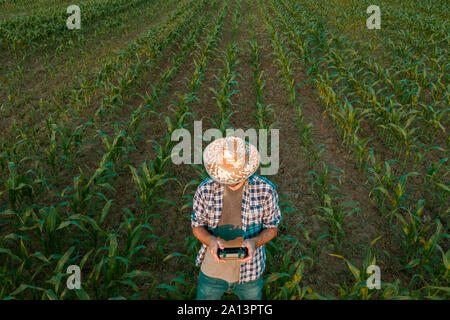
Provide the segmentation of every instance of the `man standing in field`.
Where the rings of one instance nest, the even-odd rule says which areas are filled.
[[[203,244],[197,256],[196,265],[201,267],[198,279],[197,299],[219,300],[225,291],[234,291],[240,299],[249,300],[260,300],[262,293],[262,276],[265,265],[265,244],[275,237],[277,233],[277,227],[282,218],[278,204],[278,195],[274,185],[266,179],[254,174],[259,165],[259,154],[255,146],[249,144],[237,137],[228,137],[215,140],[205,150],[203,157],[205,167],[210,177],[200,184],[194,197],[191,224],[194,234]],[[233,247],[243,247],[248,249],[248,256],[236,260],[221,259],[218,255],[218,248],[223,249]]]

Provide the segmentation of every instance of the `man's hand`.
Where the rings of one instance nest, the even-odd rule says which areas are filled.
[[[246,247],[248,250],[248,255],[245,259],[240,259],[237,261],[243,262],[247,262],[251,260],[254,256],[255,249],[259,247],[264,245],[275,237],[278,229],[275,227],[273,228],[268,228],[263,230],[260,234],[253,238],[245,240],[242,244],[242,247]],[[216,262],[227,262],[223,259],[220,259],[217,254],[217,249],[219,248],[224,249],[223,242],[215,237],[211,234],[203,227],[193,227],[193,233],[204,245],[208,246],[211,251],[211,253]]]
[[[248,250],[248,255],[246,258],[238,260],[242,263],[247,262],[253,259],[256,248],[257,248],[264,245],[275,237],[277,234],[278,229],[276,227],[274,228],[268,228],[263,230],[260,234],[255,237],[250,239],[246,239],[242,244],[242,247],[246,247]]]
[[[194,227],[192,228],[194,236],[200,240],[203,244],[207,246],[210,251],[213,258],[216,262],[227,262],[224,260],[219,258],[217,253],[218,249],[219,248],[224,249],[224,246],[222,241],[218,239],[206,230],[205,227]]]
[[[244,263],[253,259],[255,250],[256,248],[256,241],[253,239],[247,239],[243,241],[242,246],[248,249],[248,253],[247,257],[243,259],[239,259],[240,263]]]
[[[223,259],[219,259],[221,258],[218,256],[218,248],[223,249],[224,249],[224,245],[222,241],[221,240],[214,237],[212,237],[208,245],[211,254],[215,261],[216,262],[218,263],[223,262],[221,263],[227,262]]]

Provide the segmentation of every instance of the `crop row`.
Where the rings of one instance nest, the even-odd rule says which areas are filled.
[[[302,228],[307,244],[302,244],[297,238],[285,240],[290,244],[288,252],[276,260],[284,262],[278,268],[274,265],[277,272],[273,272],[269,278],[268,282],[275,282],[267,287],[266,294],[270,294],[270,289],[274,290],[271,296],[275,299],[300,299],[304,297],[317,297],[310,286],[301,286],[300,281],[317,262],[317,258],[321,251],[321,242],[327,235],[331,237],[334,250],[341,252],[346,238],[345,227],[346,218],[361,210],[353,203],[342,203],[339,187],[332,180],[336,180],[340,185],[340,168],[330,169],[327,163],[322,158],[322,154],[326,151],[322,145],[316,145],[311,135],[312,123],[305,123],[301,104],[298,103],[299,98],[296,92],[297,83],[295,76],[294,57],[289,51],[284,39],[280,35],[261,2],[258,3],[263,16],[266,27],[270,33],[274,59],[279,69],[279,75],[283,82],[288,98],[289,104],[297,115],[298,130],[302,149],[309,160],[309,171],[307,175],[311,183],[311,191],[314,196],[316,205],[314,209],[318,214],[313,217],[324,222],[328,227],[328,234],[323,234],[316,239],[311,239],[308,231]],[[368,293],[363,291],[352,293],[360,298],[364,298],[364,294],[370,296],[373,292]],[[362,276],[358,281],[364,282],[367,278]],[[289,261],[300,253],[300,257],[297,256],[296,261]],[[276,251],[272,251],[274,256],[281,255]],[[275,278],[281,278],[276,283]]]
[[[346,143],[354,152],[357,157],[357,163],[361,163],[361,158],[366,159],[373,166],[367,166],[367,161],[362,164],[363,172],[365,172],[371,185],[370,196],[377,200],[380,209],[387,213],[391,218],[391,222],[394,217],[399,223],[392,225],[398,235],[398,241],[405,249],[405,256],[401,259],[412,279],[409,285],[411,289],[416,289],[419,281],[414,275],[427,273],[429,278],[437,284],[441,283],[445,272],[445,264],[447,252],[440,256],[442,249],[439,245],[442,240],[442,225],[439,219],[431,223],[425,221],[421,215],[424,209],[424,200],[420,199],[416,206],[410,206],[409,195],[405,193],[405,188],[407,177],[418,173],[412,172],[397,176],[392,172],[389,162],[379,162],[372,149],[366,148],[356,134],[357,128],[350,127],[349,132],[355,136],[351,143]],[[332,117],[341,136],[344,137],[349,121],[359,121],[360,112],[356,112],[356,118],[350,105],[346,100],[343,104],[340,99],[327,99],[325,93],[331,89],[336,96],[343,94],[329,85],[334,83],[323,82],[319,70],[328,66],[320,64],[319,59],[331,51],[344,47],[338,43],[335,47],[336,38],[327,34],[324,28],[324,22],[316,17],[309,16],[297,5],[289,1],[282,1],[276,5],[273,1],[271,6],[280,19],[295,9],[297,13],[296,28],[292,27],[292,21],[285,20],[283,24],[279,24],[280,28],[289,34],[292,47],[304,49],[295,51],[298,58],[302,57],[306,68],[318,68],[311,72],[321,96],[327,107],[327,111]],[[431,285],[410,293],[418,294],[435,295],[439,293]],[[414,237],[414,244],[406,250],[408,238]],[[436,195],[441,200],[446,198],[444,189]],[[429,234],[424,231],[434,227],[435,233]],[[415,222],[419,224],[419,228],[412,227]],[[302,24],[304,32],[298,30]],[[412,246],[414,249],[411,255]],[[425,177],[427,182],[429,177]]]
[[[10,50],[14,52],[25,49],[29,47],[41,47],[56,43],[68,43],[68,38],[75,34],[81,38],[81,33],[73,32],[67,28],[66,23],[68,16],[65,8],[58,7],[49,9],[44,13],[25,16],[18,16],[8,20],[0,24],[0,48]],[[98,2],[98,0],[88,2],[84,2],[79,5],[83,19],[83,29],[87,26],[101,22],[105,25],[110,20],[109,18],[136,7],[148,4],[148,0],[134,0],[130,1],[120,0],[115,0],[107,2]]]
[[[91,80],[105,74],[105,70],[111,70],[118,69],[125,74],[121,76],[128,76],[136,78],[141,78],[143,73],[150,71],[153,66],[159,61],[163,53],[172,46],[175,41],[182,35],[184,28],[188,25],[191,15],[193,14],[191,10],[187,10],[189,2],[185,3],[181,3],[179,8],[173,13],[168,18],[162,27],[155,27],[146,34],[130,44],[127,48],[117,53],[113,53],[107,61],[96,72],[93,77],[81,77],[80,82],[80,89],[72,89],[72,98],[69,104],[52,106],[50,100],[45,104],[40,105],[38,110],[32,110],[33,113],[39,113],[45,116],[45,122],[52,121],[68,121],[70,115],[80,115],[83,107],[87,108],[93,103],[96,96],[100,95],[113,97],[107,93],[115,90],[115,85],[105,89],[106,93],[101,93],[97,87],[101,87],[101,82]],[[37,143],[38,137],[43,136],[49,125],[42,124],[41,127],[31,126],[25,129],[15,128],[13,124],[12,132],[16,131],[20,132],[20,136],[25,140],[25,144],[21,143],[19,145],[24,148],[22,152],[29,152],[26,150],[38,150],[41,146]],[[147,50],[149,53],[149,59],[139,68],[133,72],[130,71],[133,66],[133,58],[128,53],[137,50]],[[133,78],[126,81],[127,89],[136,82]],[[114,97],[120,101],[124,91],[119,93]],[[101,104],[95,109],[99,110],[103,104]],[[120,73],[116,73],[117,77],[120,78]],[[13,154],[17,153],[20,150],[15,150]],[[55,110],[49,110],[51,106]],[[93,115],[98,112],[94,111]]]
[[[155,148],[157,152],[155,160],[151,164],[151,171],[156,176],[163,171],[170,172],[169,159],[172,155],[174,143],[171,138],[175,129],[186,128],[188,119],[194,116],[191,106],[194,102],[199,101],[197,94],[201,88],[204,80],[204,73],[207,69],[207,65],[216,50],[217,45],[222,35],[223,24],[229,9],[229,3],[225,2],[220,10],[214,23],[211,27],[209,33],[202,42],[196,45],[196,55],[194,61],[195,68],[190,79],[186,79],[186,85],[187,91],[183,93],[178,93],[178,98],[171,105],[172,116],[166,116],[167,132]],[[168,298],[194,299],[195,295],[195,287],[191,287],[187,285],[187,275],[183,273],[177,273],[171,284],[160,283],[155,285],[157,289],[162,289],[161,294]],[[162,261],[163,263],[175,257],[180,257],[186,260],[193,266],[195,261],[195,255],[199,242],[194,236],[186,237],[188,245],[188,254],[184,254],[177,252],[172,253],[166,256]],[[198,184],[198,180],[192,180],[185,185],[183,190],[185,190],[190,186]],[[191,203],[187,203],[179,209],[180,212],[184,209],[191,206]],[[163,202],[168,201],[164,199]]]
[[[2,297],[12,298],[31,288],[30,295],[35,296],[42,290],[42,297],[50,299],[67,298],[73,294],[61,284],[61,277],[66,272],[63,268],[68,262],[81,261],[79,265],[86,277],[83,283],[83,288],[89,288],[89,296],[85,289],[75,292],[80,299],[88,299],[93,295],[97,298],[113,297],[122,298],[126,285],[136,293],[140,290],[134,282],[137,277],[150,277],[150,273],[134,269],[137,264],[144,261],[151,262],[158,258],[158,251],[148,257],[142,254],[143,250],[147,250],[149,238],[156,238],[151,234],[151,226],[145,222],[149,216],[145,214],[139,218],[125,207],[123,222],[116,226],[107,218],[115,198],[109,198],[114,191],[113,184],[114,180],[120,173],[129,150],[129,146],[134,144],[137,137],[132,130],[125,130],[115,127],[115,136],[111,139],[103,135],[102,138],[106,151],[93,174],[82,171],[73,180],[73,185],[65,188],[61,194],[64,201],[55,207],[41,207],[38,214],[34,211],[34,206],[17,208],[13,206],[2,215],[3,219],[20,216],[26,211],[30,215],[16,222],[28,226],[39,218],[42,226],[36,234],[39,240],[38,247],[47,249],[42,253],[33,254],[28,258],[31,262],[38,257],[45,263],[30,277],[28,264],[19,274],[9,276],[10,282],[2,289]],[[25,178],[27,184],[13,192],[9,189],[11,196],[26,197],[26,191],[31,188],[28,180],[17,172],[13,163],[9,162],[11,187],[15,185],[14,180]],[[26,257],[13,255],[15,251],[5,248],[14,246],[14,239],[2,239],[2,254],[6,254],[8,263],[20,263]],[[195,26],[185,38],[184,44],[196,45],[193,42],[200,33],[211,14],[208,14],[193,24]],[[57,268],[51,273],[55,276],[49,281],[54,286],[34,286],[35,279],[43,277],[43,270],[48,271],[55,261]],[[144,117],[141,107],[133,113],[125,127],[138,131]],[[131,167],[131,173],[135,180],[138,191],[143,191],[147,182],[147,187],[151,187],[152,181],[147,180],[145,175],[141,177],[141,172]],[[163,177],[151,176],[157,180],[153,187],[157,189],[164,183],[170,180]],[[63,250],[62,244],[73,245],[64,255],[51,254]],[[205,7],[208,1],[202,1],[190,14]],[[25,243],[21,245],[30,248],[29,235],[24,235]],[[147,200],[156,201],[152,193],[147,194]],[[76,236],[78,228],[86,237]],[[207,38],[207,45],[211,46],[211,39]],[[67,243],[62,240],[68,235]],[[56,128],[51,123],[49,128]],[[149,188],[143,192],[150,192]]]
[[[314,61],[307,61],[308,67],[315,66],[316,82],[321,93],[322,98],[332,111],[332,117],[340,122],[339,130],[347,146],[353,148],[357,157],[359,167],[366,167],[368,158],[371,163],[375,157],[367,146],[370,138],[361,138],[362,129],[361,124],[363,119],[374,112],[371,108],[353,107],[354,103],[346,99],[338,100],[337,95],[343,96],[354,84],[350,81],[341,81],[351,75],[341,63],[339,56],[343,54],[337,51],[342,45],[337,44],[331,47],[324,57],[327,64],[323,73],[317,73],[319,65]],[[416,129],[410,128],[411,122],[414,118],[408,118],[404,129],[398,121],[403,120],[403,113],[409,115],[414,109],[398,114],[391,108],[389,113],[386,109],[381,120],[385,126],[396,128],[395,132],[390,132],[390,138],[399,140],[402,145],[404,164],[407,159],[413,158],[416,165],[424,160],[426,153],[436,148],[429,148],[418,150],[419,144],[415,146],[413,136]],[[410,174],[401,175],[398,196],[389,200],[395,205],[393,211],[401,206],[399,201],[405,200],[405,188],[406,178],[410,175],[421,177],[429,184],[435,184],[436,188],[421,190],[426,193],[430,192],[431,199],[439,198],[444,201],[446,192],[444,180],[436,180],[436,175],[430,176],[426,173],[420,173],[412,170]],[[304,43],[298,34],[294,34],[291,29],[290,37],[297,51],[305,57]],[[375,93],[370,88],[361,87],[358,93],[367,97]],[[429,168],[434,168],[445,171],[445,165],[430,161]],[[386,188],[385,197],[395,187],[396,183]],[[389,162],[385,166],[386,174],[390,174]],[[375,165],[378,175],[383,169],[379,165]],[[325,40],[320,40],[320,46],[324,46]],[[387,109],[393,102],[390,98]],[[335,43],[342,38],[334,38]],[[316,30],[313,36],[318,37]],[[438,188],[437,193],[432,193]],[[339,71],[331,73],[335,70]]]

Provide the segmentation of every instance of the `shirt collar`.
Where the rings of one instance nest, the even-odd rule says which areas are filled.
[[[248,184],[254,185],[255,184],[254,175],[251,175],[246,181],[244,185],[244,191],[246,187],[247,189]],[[214,181],[214,189],[217,190],[219,190],[218,189],[223,191],[223,185],[216,181]]]

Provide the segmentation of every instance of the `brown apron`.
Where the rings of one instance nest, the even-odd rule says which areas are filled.
[[[234,191],[224,185],[223,199],[222,203],[223,205],[221,217],[216,228],[214,229],[213,234],[224,243],[225,248],[234,247],[241,247],[243,241],[241,219],[241,211],[243,191],[246,184],[245,182],[238,190]],[[223,263],[219,263],[215,262],[208,248],[201,266],[201,271],[206,275],[210,277],[223,279],[230,283],[237,282],[239,281],[240,271],[240,262],[236,260],[230,260]]]

